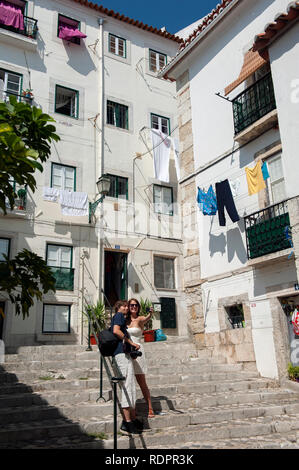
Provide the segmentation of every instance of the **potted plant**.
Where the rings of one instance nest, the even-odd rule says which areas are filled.
[[[33,98],[33,92],[32,94],[33,90],[28,88],[27,89],[22,91],[22,96],[27,99],[32,100]]]
[[[26,189],[22,188],[17,191],[17,194],[19,198],[19,202],[18,207],[19,210],[23,210],[25,209],[25,205]]]
[[[152,316],[147,322],[144,327],[144,331],[143,333],[145,342],[151,342],[155,341],[155,330],[151,329],[153,328],[153,321]],[[139,315],[143,316],[147,316],[149,312],[149,309],[153,306],[151,301],[147,298],[145,299],[141,298],[140,301],[140,310]]]
[[[96,304],[86,304],[84,314],[86,316],[90,325],[90,344],[95,345],[97,344],[95,336],[99,334],[98,333],[106,328],[108,317],[106,313],[105,304],[99,299]]]

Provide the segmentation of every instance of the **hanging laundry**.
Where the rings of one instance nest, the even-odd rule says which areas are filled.
[[[240,181],[241,180],[237,179],[233,181],[228,180],[230,181],[229,182],[231,190],[233,197],[237,197],[239,195]]]
[[[66,191],[60,191],[60,201],[62,213],[63,215],[74,216],[88,216],[88,197],[87,193],[80,192]]]
[[[174,153],[174,157],[176,170],[177,178],[178,182],[180,179],[180,174],[179,157],[179,144],[178,139],[171,139],[172,141]]]
[[[299,335],[299,314],[298,307],[294,312],[292,316],[292,318],[291,322],[293,326],[293,330],[295,335]]]
[[[55,188],[51,188],[45,187],[43,189],[43,199],[47,201],[53,202],[57,202],[58,199],[60,195],[60,190]]]
[[[215,215],[217,212],[217,203],[216,196],[212,187],[212,185],[211,184],[206,194],[202,189],[198,188],[197,202],[201,211],[203,212],[203,215]]]
[[[254,168],[251,168],[245,167],[249,195],[253,195],[253,194],[257,193],[266,187],[266,186],[261,167],[261,161],[258,161]]]
[[[266,162],[264,162],[261,169],[262,169],[262,172],[264,180],[266,180],[270,177],[268,169],[268,166]]]
[[[60,26],[59,28],[59,32],[58,37],[65,40],[70,40],[76,38],[80,39],[82,38],[86,38],[87,36],[76,28],[75,27],[67,26]]]
[[[172,147],[172,139],[168,136],[164,134],[160,131],[155,129],[151,129],[153,149],[154,159],[153,157],[154,169],[154,174],[155,178],[161,181],[169,182],[169,164],[170,154]]]
[[[220,226],[226,226],[226,221],[224,211],[224,207],[225,207],[232,221],[232,222],[236,222],[240,220],[239,216],[236,209],[231,190],[230,185],[227,179],[225,181],[219,182],[215,184],[216,190],[216,196],[218,209],[219,223]]]
[[[22,10],[20,6],[19,5],[15,5],[11,3],[4,0],[0,2],[0,23],[7,25],[5,26],[10,26],[17,29],[24,30],[24,19]]]

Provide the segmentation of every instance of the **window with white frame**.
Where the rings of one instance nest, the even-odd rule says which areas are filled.
[[[175,261],[174,258],[163,257],[159,256],[154,256],[154,283],[156,288],[169,289],[175,289],[175,275],[174,266]]]
[[[113,34],[109,33],[109,52],[110,52],[123,58],[126,58],[126,40]]]
[[[61,190],[65,190],[76,191],[76,168],[74,167],[53,163],[52,162],[51,173],[51,187]]]
[[[162,68],[167,64],[167,56],[164,54],[150,49],[149,52],[149,67],[150,71],[155,72],[159,71]]]
[[[43,314],[42,333],[70,333],[70,305],[64,305],[44,304]]]
[[[56,85],[55,92],[55,112],[74,118],[78,118],[79,100],[79,95],[78,91],[60,85]]]
[[[170,215],[172,216],[173,214],[173,189],[170,187],[162,186],[158,185],[154,185],[153,190],[154,209],[155,213]]]
[[[47,265],[52,267],[71,268],[72,268],[72,253],[73,249],[71,246],[67,246],[55,245],[48,244],[47,247]]]
[[[170,134],[170,119],[162,116],[151,113],[151,128],[155,129],[160,130],[163,134],[168,135]]]
[[[5,261],[4,256],[4,255],[9,256],[10,246],[10,239],[4,238],[0,238],[0,262],[3,261]]]
[[[276,204],[276,203],[286,199],[286,192],[285,183],[282,165],[281,155],[279,154],[266,160],[268,168],[269,176],[270,176],[267,180],[269,196],[270,200],[270,204]]]
[[[128,116],[128,106],[107,100],[107,123],[116,127],[128,130],[129,129]]]
[[[16,96],[20,96],[22,91],[22,75],[15,73],[2,69],[0,69],[0,100],[6,101],[7,98],[12,95]]]

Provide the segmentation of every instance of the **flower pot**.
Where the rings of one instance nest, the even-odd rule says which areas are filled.
[[[154,342],[155,340],[155,330],[147,330],[143,332],[144,337],[144,341],[147,342]]]
[[[96,339],[94,335],[90,335],[90,344],[93,345],[97,345]]]

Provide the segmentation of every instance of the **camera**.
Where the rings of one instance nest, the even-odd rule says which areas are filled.
[[[140,357],[142,356],[142,352],[137,350],[133,351],[132,351],[129,353],[132,359],[137,359],[135,358]]]

